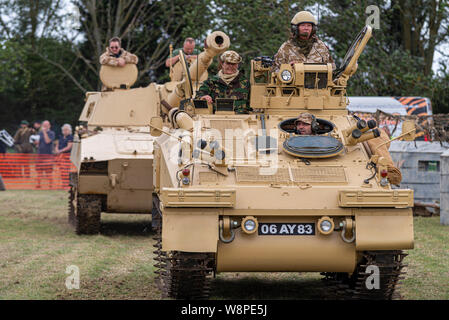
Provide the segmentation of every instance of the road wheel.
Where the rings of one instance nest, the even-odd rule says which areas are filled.
[[[162,298],[185,299],[209,299],[211,274],[215,268],[215,257],[214,253],[194,253],[174,251],[166,252],[162,251],[162,228],[161,217],[157,215],[155,243],[155,264],[157,277],[156,282],[162,294]]]
[[[77,200],[77,191],[75,186],[70,186],[69,194],[69,198],[68,205],[69,203],[68,212],[68,223],[72,226],[74,227],[75,225],[76,210],[77,206],[76,204]]]
[[[390,251],[367,251],[363,252],[363,257],[352,274],[342,273],[324,273],[324,279],[333,298],[344,299],[390,300],[400,298],[399,287],[398,285],[404,273],[402,269],[404,266],[402,261],[408,255],[399,250],[394,250]],[[374,280],[377,276],[377,282]]]
[[[101,218],[101,214],[102,202],[100,196],[96,195],[92,195],[82,194],[76,193],[75,225],[77,235],[86,234],[96,234],[100,232]]]

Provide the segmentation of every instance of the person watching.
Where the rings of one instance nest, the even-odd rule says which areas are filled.
[[[116,67],[123,67],[127,64],[138,64],[138,57],[135,55],[125,50],[121,46],[121,41],[119,37],[114,37],[109,40],[109,45],[104,53],[100,57],[100,65],[106,65]]]
[[[180,54],[181,50],[184,53],[188,68],[190,65],[198,56],[199,52],[195,47],[195,40],[189,37],[185,39],[184,43],[182,48],[175,49],[169,56],[166,60],[165,64],[167,68],[171,68],[170,75],[171,81],[181,81],[184,77],[184,73],[183,68],[179,62],[180,58]]]
[[[166,60],[166,64],[165,62],[166,67],[174,66],[179,60],[180,51],[182,51],[186,57],[187,61],[190,63],[195,59],[196,59],[199,53],[200,53],[198,49],[195,49],[195,40],[190,37],[185,39],[184,43],[182,48],[175,49],[172,54],[172,56],[169,56]]]
[[[33,129],[29,128],[29,122],[26,120],[22,120],[20,124],[20,128],[17,131],[14,136],[14,146],[15,150],[19,153],[32,153],[33,151],[32,145],[30,142],[30,137],[33,133]]]
[[[73,142],[72,128],[70,124],[64,124],[61,129],[62,134],[59,137],[57,143],[55,147],[55,154],[68,153],[70,153],[72,148]]]
[[[33,129],[29,128],[29,122],[26,120],[21,120],[20,127],[17,131],[14,136],[14,148],[17,153],[26,154],[33,153],[33,148],[30,142],[30,138],[33,132]],[[19,176],[22,176],[22,168],[23,170],[23,176],[29,179],[30,175],[30,167],[27,161],[20,162],[20,160],[17,164],[17,169]]]
[[[272,72],[278,72],[280,68],[281,64],[310,63],[331,63],[334,71],[337,68],[330,54],[327,46],[316,36],[317,22],[314,16],[309,11],[302,11],[297,13],[291,21],[291,32],[290,39],[282,44],[274,58],[274,64],[272,68]]]
[[[312,129],[313,115],[309,113],[301,113],[295,121],[294,123],[295,125],[295,133],[299,135],[313,135],[315,134]]]
[[[36,188],[41,188],[41,181],[45,176],[49,181],[49,187],[51,190],[53,181],[52,177],[53,167],[52,151],[53,142],[55,138],[55,133],[51,130],[51,126],[50,121],[46,120],[42,122],[41,131],[39,132],[38,151],[38,161],[36,164],[36,171],[38,172],[38,176]]]
[[[203,83],[199,89],[196,96],[200,99],[205,100],[209,103],[215,103],[217,98],[223,98],[234,99],[234,112],[240,114],[247,114],[252,110],[249,106],[250,86],[249,82],[239,70],[239,65],[243,59],[241,57],[236,51],[228,50],[221,55],[219,61],[220,63],[219,68],[220,70],[217,75],[211,76],[205,81]]]

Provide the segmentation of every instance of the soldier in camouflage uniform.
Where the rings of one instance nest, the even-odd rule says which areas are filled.
[[[138,58],[137,56],[126,51],[121,47],[121,41],[117,36],[109,40],[109,46],[106,50],[100,57],[100,65],[107,65],[115,67],[123,67],[127,64],[138,64]]]
[[[311,135],[315,134],[313,131],[312,127],[312,123],[314,119],[313,115],[309,113],[301,113],[295,121],[294,123],[295,125],[295,130],[294,132],[299,135]]]
[[[249,106],[250,83],[238,69],[242,59],[240,55],[234,51],[230,50],[223,53],[220,57],[219,61],[222,68],[217,75],[209,77],[201,86],[196,94],[200,99],[207,100],[208,103],[214,103],[217,98],[223,98],[234,99],[234,112],[240,114],[247,114],[252,110]]]
[[[316,30],[317,22],[313,15],[309,12],[305,11],[301,11],[295,15],[291,22],[292,30],[292,34],[289,40],[283,43],[275,56],[275,60],[272,71],[274,72],[278,72],[281,64],[308,63],[331,63],[335,71],[336,67],[335,64],[330,54],[327,46],[316,36]]]

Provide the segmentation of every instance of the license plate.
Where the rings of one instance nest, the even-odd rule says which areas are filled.
[[[258,235],[315,235],[315,223],[259,223]]]

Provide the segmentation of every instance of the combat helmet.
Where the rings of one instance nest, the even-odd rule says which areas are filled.
[[[313,29],[311,35],[311,36],[315,34],[316,32],[317,25],[317,21],[313,14],[308,11],[300,11],[295,15],[291,21],[291,31],[296,38],[298,35],[298,26],[303,23],[310,23],[313,25]]]

